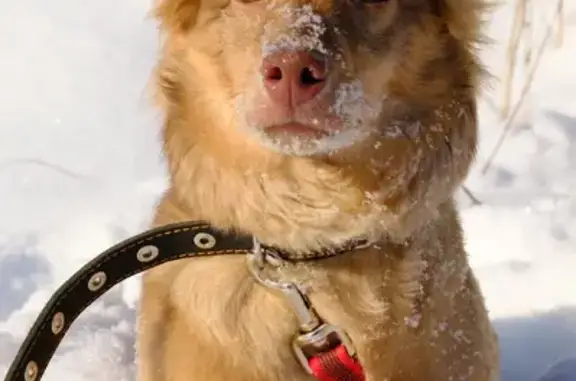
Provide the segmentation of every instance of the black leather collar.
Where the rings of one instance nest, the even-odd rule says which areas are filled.
[[[92,303],[115,285],[130,277],[167,262],[191,257],[251,253],[254,247],[254,239],[249,236],[221,232],[205,222],[187,222],[168,225],[152,229],[123,241],[100,254],[69,278],[53,295],[39,315],[21,346],[5,377],[4,381],[36,381],[40,380],[65,334],[78,316]],[[298,256],[297,260],[311,260],[329,257],[366,246],[365,240],[350,243],[339,249],[322,252],[304,256]],[[268,248],[285,257],[281,251]]]

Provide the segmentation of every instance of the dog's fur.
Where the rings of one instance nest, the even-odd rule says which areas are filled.
[[[484,0],[393,0],[372,4],[349,0],[157,0],[156,11],[164,36],[162,56],[158,66],[159,101],[166,113],[163,135],[171,182],[157,210],[155,225],[187,220],[205,220],[222,229],[232,229],[256,236],[264,242],[295,253],[340,245],[356,237],[369,237],[376,245],[322,261],[300,263],[286,275],[305,285],[320,316],[345,330],[353,341],[369,381],[496,381],[499,371],[497,339],[486,312],[481,292],[467,261],[454,195],[467,173],[476,152],[477,135],[476,96],[481,70],[473,50],[479,36]],[[263,288],[252,280],[243,257],[215,257],[177,261],[152,270],[144,277],[138,340],[139,381],[250,381],[311,380],[292,356],[290,342],[299,325],[284,297]],[[364,133],[329,152],[298,152],[267,144],[246,121],[248,113],[258,113],[258,71],[263,55],[263,37],[270,41],[288,33],[308,33],[288,28],[297,15],[280,16],[286,10],[311,12],[324,24],[321,35],[312,36],[340,55],[344,79],[361,84],[363,105],[353,127]]]

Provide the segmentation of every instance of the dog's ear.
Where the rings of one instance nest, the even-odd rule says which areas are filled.
[[[162,29],[169,32],[184,32],[195,24],[201,0],[156,0],[154,15],[160,22]]]

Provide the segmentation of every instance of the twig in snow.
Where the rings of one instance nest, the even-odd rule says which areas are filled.
[[[0,164],[0,171],[4,170],[10,167],[17,165],[22,165],[31,164],[45,167],[53,170],[65,176],[76,180],[77,179],[86,178],[87,176],[70,170],[56,164],[49,163],[43,160],[39,159],[29,158],[23,159],[17,159],[6,162]]]
[[[526,82],[525,82],[519,99],[516,103],[512,113],[508,119],[498,140],[481,171],[482,174],[486,174],[489,169],[512,127],[513,123],[531,88],[535,75],[548,42],[550,40],[555,23],[551,23],[548,27],[544,38],[539,47],[538,52],[530,71],[528,73]],[[562,6],[559,1],[558,7]]]
[[[558,6],[557,8],[558,26],[556,43],[556,47],[559,48],[563,45],[564,37],[565,22],[564,21],[565,16],[564,9],[564,0],[559,0]]]
[[[512,86],[514,75],[514,70],[516,66],[516,58],[519,44],[522,34],[523,27],[525,23],[526,13],[526,0],[517,0],[517,2],[513,24],[508,46],[508,50],[507,54],[508,58],[508,64],[506,73],[504,77],[505,81],[504,96],[503,103],[500,112],[501,118],[503,119],[508,116],[510,107]]]
[[[467,187],[463,185],[462,188],[463,192],[469,197],[473,205],[478,206],[482,205],[483,204]]]

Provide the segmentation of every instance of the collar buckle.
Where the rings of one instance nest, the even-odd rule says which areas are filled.
[[[304,292],[293,282],[273,279],[266,274],[266,267],[279,268],[287,263],[274,251],[263,246],[255,238],[253,252],[247,255],[248,269],[257,282],[268,288],[277,290],[283,293],[292,306],[299,323],[299,330],[292,343],[292,349],[296,357],[302,366],[310,375],[314,372],[309,363],[310,359],[319,354],[330,351],[340,345],[344,346],[350,358],[355,357],[356,352],[350,338],[339,328],[322,320],[314,309],[311,302]]]
[[[258,283],[268,288],[277,290],[283,293],[290,303],[298,319],[301,332],[309,332],[315,329],[322,324],[320,319],[314,310],[309,299],[300,289],[295,283],[273,279],[266,274],[266,269],[267,265],[277,269],[287,263],[282,259],[273,251],[262,246],[255,240],[254,251],[248,255],[248,267],[252,275]]]

